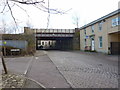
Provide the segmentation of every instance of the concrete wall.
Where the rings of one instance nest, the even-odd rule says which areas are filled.
[[[75,33],[73,39],[73,50],[79,50],[80,48],[80,30],[77,28],[75,28]]]
[[[31,29],[28,27],[24,27],[24,34],[29,34],[29,35],[34,33],[36,31],[32,29]]]

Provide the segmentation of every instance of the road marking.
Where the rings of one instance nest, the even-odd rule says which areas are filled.
[[[29,61],[26,69],[24,73],[24,75],[26,75],[28,71],[29,67],[32,62],[33,58],[33,56],[32,56],[30,61]]]
[[[35,57],[35,59],[38,59],[38,57]]]
[[[31,78],[25,77],[25,78],[30,80],[36,83],[43,88],[46,88],[44,85],[35,80]]]

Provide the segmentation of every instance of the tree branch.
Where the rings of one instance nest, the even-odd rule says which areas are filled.
[[[5,4],[3,9],[0,13],[3,13],[7,5],[8,4]]]
[[[10,11],[12,17],[15,23],[17,28],[18,28],[17,25],[17,23],[15,17],[14,18],[12,10],[8,2],[7,0],[7,4]],[[16,33],[16,30],[15,31]]]
[[[64,11],[56,9],[51,9],[49,6],[49,0],[48,1],[48,5],[46,8],[44,0],[39,1],[37,0],[6,0],[3,10],[1,12],[2,14],[5,10],[6,6],[8,7],[8,11],[10,11],[10,13],[15,23],[17,28],[18,28],[16,20],[13,14],[12,7],[15,5],[24,11],[25,11],[29,18],[29,15],[28,15],[26,10],[17,4],[20,4],[18,3],[28,5],[32,5],[36,8],[44,12],[47,12],[48,13],[47,22],[47,29],[49,26],[50,18],[50,14],[66,14],[68,11],[72,10],[70,9],[66,11]],[[13,6],[10,6],[9,1],[13,2]]]
[[[21,9],[26,13],[28,17],[30,17],[26,10],[22,8],[22,7],[15,3],[15,5],[19,7]]]
[[[49,4],[49,0],[48,1],[48,12],[47,23],[47,28],[48,30],[50,19],[50,15]]]
[[[5,11],[5,7],[2,11],[3,12],[0,12],[1,13],[5,13],[10,11],[9,10]],[[12,6],[10,6],[11,8],[15,6],[15,4],[14,2]],[[3,6],[7,6],[7,2],[6,4]],[[9,0],[7,0],[7,1],[8,1]]]
[[[12,1],[19,3],[28,5],[32,4],[45,3],[44,0],[42,1],[37,1],[33,2],[27,1],[23,1],[13,0],[9,0]]]

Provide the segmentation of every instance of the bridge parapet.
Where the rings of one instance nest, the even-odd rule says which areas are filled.
[[[73,37],[75,32],[75,29],[35,29],[34,32],[37,38],[38,37]]]
[[[73,37],[75,35],[71,34],[46,34],[40,33],[42,34],[36,34],[36,37]]]
[[[75,33],[75,29],[35,29],[35,31],[34,29],[35,33]]]
[[[26,27],[24,29],[26,34],[29,34],[34,33],[36,37],[73,37],[75,32],[75,29],[33,29]]]

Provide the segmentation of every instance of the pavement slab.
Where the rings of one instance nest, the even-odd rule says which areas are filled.
[[[2,61],[0,57],[0,90],[2,87],[2,67],[3,69],[2,65]]]
[[[43,56],[39,56],[35,57],[32,63],[31,68],[32,69],[28,70],[27,77],[31,78],[39,82],[45,86],[47,88],[70,88],[70,86],[62,75],[56,67],[51,61],[47,55],[41,55]]]
[[[57,67],[59,70],[63,75],[72,87],[73,88],[118,88],[118,64],[117,60],[111,60],[115,58],[108,58],[109,56],[102,55],[94,53],[87,53],[75,52],[53,51],[48,51],[48,53],[47,53],[50,58]],[[101,56],[103,57],[100,57]]]
[[[46,51],[37,51],[35,55],[36,56],[26,57],[11,58],[9,57],[10,58],[5,58],[6,66],[7,64],[8,71],[10,71],[16,74],[23,75],[26,79],[24,85],[25,88],[71,88],[71,86],[69,84],[59,71],[55,65],[50,59],[48,56]],[[13,80],[15,83],[16,85],[16,80]],[[14,87],[15,86],[11,87],[14,88]]]
[[[14,72],[10,74],[12,76],[3,76],[3,81],[7,81],[8,82],[4,82],[6,86],[9,85],[9,81],[15,82],[13,83],[16,85],[17,85],[16,81],[18,81],[18,82],[24,78],[26,78],[25,80],[24,87],[27,88],[43,88],[43,86],[46,88],[91,88],[117,88],[118,86],[118,64],[116,58],[117,57],[103,55],[94,53],[73,52],[68,51],[37,51],[35,55],[36,56],[29,57],[9,58],[5,58],[6,63],[9,71],[10,71]],[[18,74],[23,75],[23,78],[19,77],[19,75],[17,77],[17,73]],[[12,80],[5,80],[6,77],[10,78]],[[11,88],[15,88],[15,86],[13,84],[12,87],[10,86]]]
[[[38,82],[39,82],[47,88],[71,88],[71,87],[59,71],[47,55],[46,54],[42,55],[40,51],[40,55],[39,53],[38,55],[39,51],[36,56],[37,57],[34,57],[32,64],[30,68],[30,70],[28,70],[28,72],[26,76],[35,80]]]
[[[1,75],[2,85],[1,83],[3,89],[4,88],[32,88],[30,87],[37,88],[45,88],[39,84],[41,83],[38,83],[35,81],[25,76],[25,74],[27,70],[29,67],[28,67],[32,59],[32,57],[16,57],[12,58],[14,57],[8,57],[10,58],[5,58],[6,65],[8,70],[8,74],[4,74],[4,73],[3,71]]]

